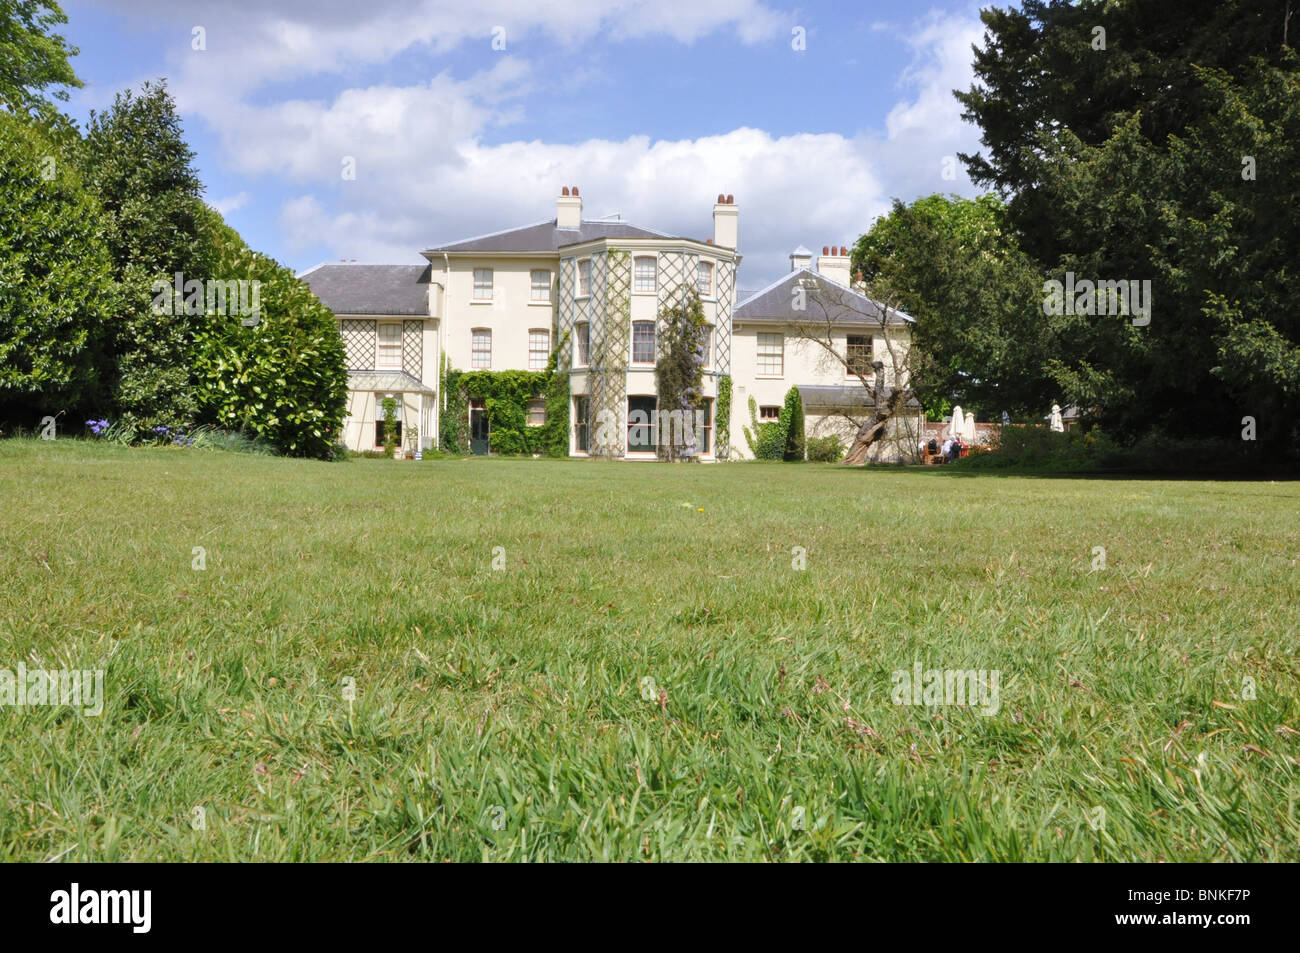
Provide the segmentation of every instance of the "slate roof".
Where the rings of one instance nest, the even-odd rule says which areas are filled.
[[[664,233],[623,222],[583,221],[579,228],[558,228],[555,219],[548,221],[475,237],[425,250],[425,254],[448,252],[555,252],[563,246],[604,238],[671,238]]]
[[[874,401],[865,387],[858,384],[849,386],[829,385],[797,385],[805,409],[823,410],[830,409],[867,408],[874,406]],[[908,408],[919,407],[919,403],[914,397],[907,401]]]
[[[428,297],[431,265],[371,265],[344,263],[326,263],[315,267],[299,276],[326,307],[336,314],[429,315]]]
[[[733,313],[733,321],[778,321],[794,323],[811,323],[824,321],[823,306],[834,323],[864,324],[879,321],[880,306],[866,296],[805,267],[793,271],[767,287],[755,292],[736,306]],[[806,287],[806,311],[795,311],[793,288],[800,281],[811,282]],[[890,324],[899,325],[915,322],[908,316],[895,310],[890,319]]]

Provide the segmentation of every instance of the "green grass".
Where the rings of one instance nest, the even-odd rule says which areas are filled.
[[[1300,860],[1300,723],[1296,655],[1300,591],[1300,484],[1052,479],[790,465],[674,466],[490,459],[323,464],[239,454],[125,448],[75,441],[0,440],[1,666],[106,668],[106,706],[98,719],[57,707],[0,708],[0,857],[35,860],[690,860]],[[920,661],[928,668],[998,670],[1000,710],[893,705],[891,673]],[[1107,569],[1092,572],[1093,546],[1106,547]],[[807,570],[791,569],[794,546],[807,549]],[[206,548],[206,571],[191,569],[195,546]],[[355,678],[356,702],[343,700],[343,679]],[[504,547],[506,569],[491,569],[496,546]],[[192,828],[193,808],[205,808],[205,829]],[[643,699],[643,678],[666,695]]]

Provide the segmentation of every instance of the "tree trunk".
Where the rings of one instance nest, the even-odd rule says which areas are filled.
[[[867,421],[863,424],[845,458],[844,463],[855,466],[864,464],[869,448],[882,437],[891,415],[883,415],[876,413]]]

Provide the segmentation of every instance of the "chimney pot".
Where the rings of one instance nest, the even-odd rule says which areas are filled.
[[[726,204],[733,205],[735,204],[734,195],[728,194],[726,197]]]
[[[717,197],[717,204],[725,204],[725,194],[720,193]]]
[[[562,196],[569,196],[569,188],[566,186],[562,188]]]
[[[830,250],[829,246],[823,246],[823,250],[821,254],[826,255],[830,254]]]
[[[708,238],[707,240],[706,238],[706,243],[711,244],[713,244],[713,240],[712,238]]]
[[[847,246],[841,246],[840,251],[841,256],[847,256],[849,253]]]
[[[572,195],[576,197],[579,196],[579,191],[577,186],[572,186]]]

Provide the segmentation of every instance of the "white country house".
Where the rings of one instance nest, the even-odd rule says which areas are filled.
[[[855,429],[850,421],[870,409],[870,396],[857,377],[794,329],[821,322],[837,351],[867,366],[884,358],[888,346],[905,356],[911,318],[896,312],[884,320],[876,304],[851,286],[847,248],[826,246],[813,268],[813,253],[801,246],[790,256],[791,270],[780,280],[737,301],[738,207],[731,195],[719,195],[713,210],[713,236],[705,238],[677,236],[619,221],[584,221],[578,188],[565,187],[557,199],[556,218],[425,249],[423,265],[321,264],[300,275],[337,318],[347,357],[349,395],[344,441],[351,450],[373,450],[383,445],[382,402],[387,395],[397,398],[400,428],[418,428],[418,443],[424,450],[436,446],[447,395],[439,393],[440,369],[483,370],[544,370],[556,341],[561,343],[557,368],[570,377],[570,455],[652,459],[656,456],[643,428],[627,425],[656,410],[655,374],[657,317],[689,285],[697,289],[709,328],[696,449],[703,461],[751,457],[743,435],[754,398],[760,420],[776,419],[789,387],[798,385],[804,402],[808,436],[838,433],[848,446]],[[476,454],[492,452],[486,409],[470,401],[468,424],[471,448]],[[716,421],[719,379],[726,375],[732,384],[729,438],[720,440]],[[919,411],[897,439],[874,454],[882,460],[906,454],[920,428]],[[597,445],[597,421],[620,419],[614,440]],[[529,408],[529,424],[545,423],[545,403],[540,396]]]

